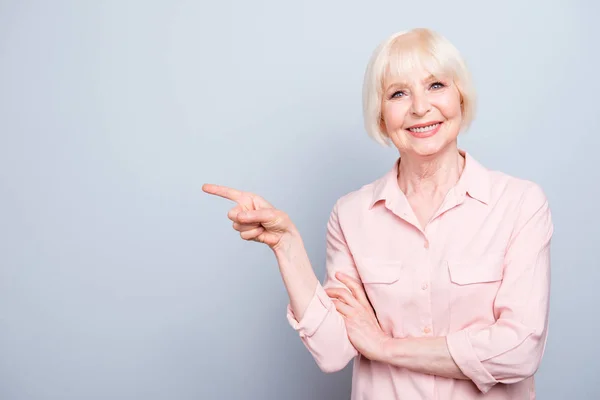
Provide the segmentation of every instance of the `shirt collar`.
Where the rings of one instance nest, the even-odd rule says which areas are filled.
[[[465,157],[465,164],[461,175],[453,190],[458,194],[467,194],[471,197],[485,204],[489,204],[491,187],[489,170],[484,167],[466,151],[459,149],[459,153]],[[400,190],[397,183],[397,174],[400,158],[399,156],[393,166],[384,176],[377,180],[374,184],[373,196],[368,208],[372,208],[379,200],[393,201],[400,197]]]

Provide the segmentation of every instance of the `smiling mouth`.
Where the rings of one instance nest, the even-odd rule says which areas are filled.
[[[434,123],[429,125],[416,127],[406,129],[408,130],[415,133],[423,133],[434,130],[435,129],[441,124],[439,121],[438,123]]]

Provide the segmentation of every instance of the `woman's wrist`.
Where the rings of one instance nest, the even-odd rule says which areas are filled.
[[[304,246],[303,241],[299,233],[295,227],[293,227],[286,232],[282,234],[281,238],[277,244],[273,246],[272,250],[277,258],[278,260],[283,259],[289,259],[292,253],[296,253],[300,250],[304,250]]]
[[[389,336],[382,341],[380,348],[379,356],[377,361],[384,362],[382,363],[392,364],[392,360],[396,359],[394,356],[398,351],[398,347],[402,346],[401,339]]]

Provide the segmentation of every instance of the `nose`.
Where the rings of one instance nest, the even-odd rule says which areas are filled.
[[[431,109],[431,104],[426,94],[424,93],[414,93],[412,99],[411,111],[413,115],[421,117],[426,115]]]

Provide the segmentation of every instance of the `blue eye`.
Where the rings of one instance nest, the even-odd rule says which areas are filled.
[[[430,87],[430,88],[435,89],[439,89],[444,87],[446,86],[442,83],[440,82],[437,82],[433,83]]]
[[[397,98],[402,97],[406,94],[402,91],[397,91],[392,94],[391,98]]]

